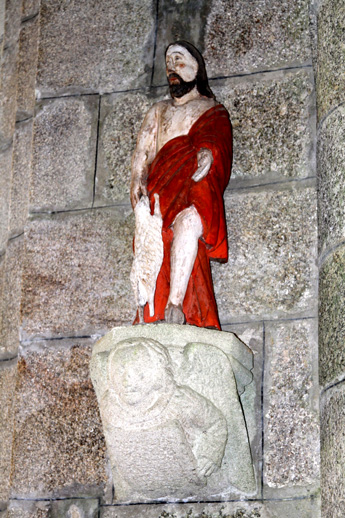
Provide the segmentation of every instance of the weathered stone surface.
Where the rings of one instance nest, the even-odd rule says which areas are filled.
[[[297,518],[320,518],[320,503],[318,499],[308,499],[300,500],[268,502],[255,502],[249,503],[245,502],[213,504],[187,504],[183,505],[173,504],[162,505],[113,507],[101,508],[101,518],[136,518],[140,515],[140,518]]]
[[[5,47],[9,47],[13,45],[17,42],[19,34],[20,28],[21,18],[22,0],[10,1],[12,0],[6,0],[5,3],[5,22],[4,39],[4,43]]]
[[[317,306],[316,293],[317,284],[316,253],[317,240],[316,229],[316,195],[314,186],[304,187],[304,183],[290,183],[284,185],[282,189],[276,188],[229,192],[225,202],[228,225],[229,259],[227,265],[214,263],[212,266],[216,297],[222,324],[247,319],[259,319],[265,316],[282,316],[305,312],[315,314]]]
[[[153,324],[144,326],[116,327],[95,344],[90,365],[91,376],[99,404],[105,437],[114,478],[116,502],[145,502],[160,499],[168,501],[229,498],[240,493],[254,496],[256,489],[245,418],[239,396],[247,385],[252,383],[252,351],[233,334],[189,326]]]
[[[23,232],[24,226],[27,220],[29,203],[29,194],[31,177],[32,155],[31,149],[32,147],[32,136],[33,120],[28,121],[17,124],[15,129],[13,151],[12,177],[11,194],[9,232],[10,236],[18,235]]]
[[[319,213],[319,245],[321,254],[345,238],[345,151],[344,147],[345,135],[345,106],[341,106],[337,110],[330,114],[322,124],[319,134],[318,161]]]
[[[94,518],[98,517],[98,512],[99,502],[95,499],[91,499],[87,498],[82,500],[74,499],[58,500],[52,502],[52,509],[51,518]]]
[[[0,61],[2,64],[2,57],[4,42],[5,21],[5,3],[3,0],[0,4]]]
[[[304,177],[315,174],[313,141],[315,134],[314,122],[312,118],[313,88],[313,80],[310,72],[301,71],[297,72],[282,72],[253,76],[249,79],[237,78],[225,81],[220,81],[210,84],[218,101],[225,105],[229,112],[233,127],[234,149],[234,158],[231,185],[235,179],[242,179],[246,180],[259,177]]]
[[[0,179],[0,253],[4,251],[8,237],[9,214],[10,204],[11,183],[12,173],[12,157],[13,147],[11,146],[4,151],[0,152],[0,172],[1,170]]]
[[[3,281],[0,290],[1,295],[0,312],[0,359],[12,357],[17,353],[19,342],[20,309],[21,297],[21,281],[23,250],[23,238],[21,237],[9,242],[4,259]]]
[[[322,516],[325,518],[342,518],[344,513],[345,485],[344,471],[345,443],[344,437],[345,423],[344,409],[345,401],[345,387],[343,383],[326,391],[323,395],[321,401],[321,484]]]
[[[10,503],[7,516],[6,518],[51,518],[51,503],[44,501],[18,501],[12,500]]]
[[[30,350],[24,350],[18,361],[18,377],[15,413],[15,438],[13,448],[12,495],[16,497],[79,496],[93,496],[101,494],[103,485],[105,481],[104,460],[105,447],[96,399],[89,376],[89,363],[92,340],[75,339],[55,342],[36,342]]]
[[[244,3],[240,0],[229,2],[225,0],[212,0],[211,11],[208,17],[206,28],[204,57],[208,66],[209,76],[224,76],[240,72],[246,72],[261,69],[278,68],[283,66],[306,62],[311,56],[309,34],[309,2],[305,0],[289,0],[259,1]]]
[[[344,52],[345,4],[340,0],[326,0],[321,3],[318,18],[318,55],[317,78],[317,97],[318,115],[320,119],[332,108],[345,101],[345,56]]]
[[[318,376],[317,353],[317,321],[313,319],[289,322],[271,323],[265,325],[266,333],[266,366],[264,392],[265,441],[264,446],[264,497],[271,497],[278,492],[272,492],[273,488],[293,488],[295,496],[299,486],[318,488],[319,462],[318,387],[317,382]]]
[[[98,518],[98,508],[99,504],[97,500],[90,498],[78,499],[74,499],[68,499],[54,500],[50,502],[42,501],[19,500],[19,501],[12,500],[9,506],[8,514],[0,515],[1,518]]]
[[[3,52],[3,60],[1,69],[0,94],[0,150],[8,146],[11,142],[14,131],[16,116],[16,108],[17,104],[16,100],[17,94],[17,62],[18,44],[5,49]]]
[[[13,435],[13,403],[15,390],[17,367],[16,360],[10,361],[0,361],[0,413],[1,417],[0,422],[0,502],[8,500],[9,494],[9,489],[11,465],[11,459]]]
[[[319,316],[319,343],[320,365],[320,381],[321,385],[326,385],[344,376],[345,368],[345,352],[344,348],[345,332],[344,310],[345,304],[345,247],[343,246],[326,259],[320,271],[319,290],[320,303]]]
[[[34,16],[39,13],[40,4],[40,0],[22,0],[22,20],[24,20]]]
[[[29,226],[26,238],[26,254],[24,262],[22,315],[23,319],[23,336],[69,336],[91,334],[106,331],[115,325],[129,324],[133,321],[135,313],[133,296],[131,292],[129,277],[132,260],[132,240],[134,232],[134,220],[130,207],[116,208],[58,214],[54,216],[35,217]]]
[[[41,29],[37,86],[41,95],[83,92],[108,92],[149,85],[153,53],[154,15],[151,0],[141,2],[120,0],[116,4],[111,0],[103,0],[101,6],[92,0],[77,0],[67,3],[62,0],[41,0]]]
[[[17,109],[17,120],[22,120],[33,115],[35,104],[35,87],[37,66],[38,52],[39,18],[36,17],[24,23],[20,32],[19,45],[18,62]]]
[[[95,205],[101,205],[120,200],[129,200],[129,193],[131,169],[131,160],[140,126],[148,109],[155,99],[143,93],[136,92],[117,94],[102,97],[101,106],[99,141],[95,198]]]
[[[31,195],[31,211],[79,208],[88,207],[92,204],[98,109],[98,99],[95,95],[76,98],[63,98],[42,102],[35,119],[33,150],[33,171]]]
[[[157,38],[153,81],[155,85],[163,85],[167,83],[165,61],[165,51],[168,45],[173,42],[179,40],[186,40],[195,45],[202,53],[203,49],[206,23],[212,2],[205,0],[194,0],[186,2],[171,2],[171,0],[161,0],[158,4]]]

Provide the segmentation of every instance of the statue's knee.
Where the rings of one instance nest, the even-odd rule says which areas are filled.
[[[175,219],[173,227],[175,232],[190,232],[197,235],[199,238],[202,234],[203,230],[201,219],[195,207],[193,206],[185,209],[179,213]]]

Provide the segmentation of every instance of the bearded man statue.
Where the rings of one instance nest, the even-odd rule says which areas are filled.
[[[132,161],[131,202],[134,209],[142,196],[149,196],[151,213],[154,213],[155,195],[159,197],[160,209],[163,221],[162,234],[164,249],[164,259],[157,278],[154,302],[154,313],[150,313],[148,305],[144,306],[143,316],[145,322],[163,321],[180,324],[187,323],[201,327],[207,327],[220,329],[220,325],[211,276],[210,260],[227,262],[228,250],[223,194],[230,177],[232,161],[232,132],[228,111],[217,102],[209,86],[204,61],[198,50],[188,42],[178,41],[168,46],[166,53],[166,66],[171,98],[154,104],[148,112],[141,127]]]

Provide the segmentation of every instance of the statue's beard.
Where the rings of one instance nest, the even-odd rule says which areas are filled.
[[[180,98],[187,94],[188,93],[195,87],[196,83],[196,77],[194,80],[187,82],[182,79],[178,74],[174,73],[169,75],[169,78],[173,77],[179,79],[179,84],[175,83],[176,84],[171,84],[169,81],[169,87],[170,93],[173,98]]]

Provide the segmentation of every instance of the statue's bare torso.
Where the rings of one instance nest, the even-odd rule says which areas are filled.
[[[155,108],[157,111],[158,124],[157,133],[157,142],[156,146],[157,152],[169,141],[179,136],[188,134],[192,126],[200,117],[204,113],[216,104],[214,99],[202,97],[183,104],[176,104],[173,100],[163,101],[156,104]]]
[[[212,98],[208,98],[200,95],[198,91],[195,89],[181,99],[172,99],[158,102],[151,107],[145,118],[137,139],[137,146],[132,159],[132,181],[137,179],[146,177],[149,165],[151,164],[162,147],[169,141],[179,136],[188,134],[192,126],[200,117],[205,112],[218,103]]]

